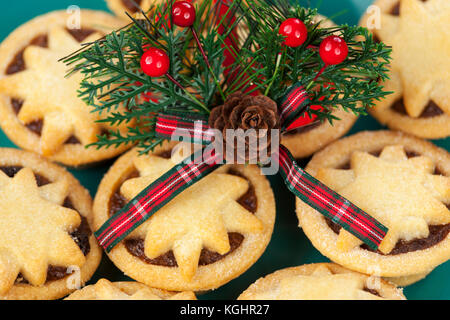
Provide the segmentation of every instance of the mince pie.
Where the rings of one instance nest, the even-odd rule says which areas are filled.
[[[377,251],[371,249],[345,230],[313,209],[298,201],[296,205],[300,226],[316,248],[323,254],[332,260],[352,270],[384,277],[408,277],[399,280],[416,280],[450,258],[450,153],[430,143],[400,132],[386,131],[362,132],[334,143],[313,156],[306,170],[311,174],[385,225],[389,230]]]
[[[136,282],[111,282],[105,279],[101,279],[94,285],[89,285],[81,289],[76,291],[66,298],[65,300],[196,300],[196,295],[192,292],[170,292],[149,287],[143,284]]]
[[[340,119],[339,121],[334,121],[332,125],[327,121],[325,122],[314,122],[311,124],[286,132],[282,137],[281,143],[288,148],[295,158],[305,158],[310,156],[330,143],[346,134],[352,127],[357,120],[357,116],[351,112],[347,112],[338,108],[333,110],[333,115]],[[322,27],[332,27],[336,26],[332,21],[321,15],[316,16],[317,21],[322,21],[321,23]]]
[[[378,0],[374,2],[381,10],[380,26],[376,26],[378,16],[373,14],[366,14],[361,21],[361,25],[369,27],[377,41],[382,41],[393,47],[390,78],[383,83],[387,91],[394,91],[391,95],[377,102],[375,107],[368,109],[370,113],[382,123],[393,129],[401,130],[425,138],[435,139],[450,136],[450,66],[449,54],[450,50],[450,38],[448,34],[450,27],[450,0]]]
[[[0,299],[55,299],[60,298],[75,290],[76,286],[88,281],[97,268],[102,254],[90,228],[92,202],[89,194],[72,175],[62,168],[35,154],[15,149],[0,148]]]
[[[254,283],[238,297],[239,300],[405,300],[402,290],[396,287],[392,284],[377,277],[371,276],[348,270],[334,263],[317,263],[279,270],[263,278],[261,278]]]
[[[106,134],[110,127],[104,123],[95,123],[101,117],[91,109],[77,94],[82,77],[81,73],[65,78],[67,67],[58,60],[80,48],[80,43],[90,42],[121,26],[123,22],[105,13],[83,10],[80,17],[81,26],[77,29],[71,29],[66,25],[71,21],[75,24],[77,19],[64,11],[53,12],[36,18],[19,27],[4,40],[0,47],[0,120],[0,126],[12,141],[22,148],[42,154],[52,160],[71,166],[76,166],[89,164],[113,157],[124,151],[126,147],[104,149],[86,148],[86,145],[97,142],[97,135]],[[126,130],[126,125],[119,130]]]
[[[153,287],[171,291],[202,291],[216,288],[242,274],[261,256],[271,238],[275,217],[275,206],[274,197],[268,181],[256,166],[229,165],[221,167],[188,188],[167,204],[131,233],[109,253],[109,257],[119,269],[132,278]],[[130,151],[118,159],[103,178],[94,201],[94,222],[97,229],[147,186],[188,155],[180,145],[167,144],[148,155],[140,155],[136,149]]]

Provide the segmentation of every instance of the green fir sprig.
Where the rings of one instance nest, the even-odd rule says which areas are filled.
[[[130,16],[131,23],[63,59],[70,68],[68,75],[78,71],[84,76],[80,85],[79,94],[94,112],[102,114],[102,121],[112,127],[125,123],[129,126],[128,131],[113,130],[98,137],[95,147],[117,147],[124,144],[137,145],[142,153],[147,153],[164,141],[155,134],[156,115],[167,110],[208,114],[212,108],[223,103],[224,97],[238,90],[265,94],[278,102],[289,87],[299,81],[308,87],[312,104],[321,104],[326,110],[306,110],[312,114],[317,114],[320,119],[334,120],[331,110],[337,107],[356,114],[364,114],[366,107],[372,106],[375,100],[383,98],[387,94],[377,80],[387,78],[390,49],[382,43],[375,43],[369,32],[364,28],[344,26],[324,28],[315,19],[318,11],[290,5],[287,0],[260,0],[232,1],[225,16],[218,15],[222,1],[206,0],[196,2],[197,18],[194,25],[211,66],[208,68],[189,30],[173,26],[170,16],[172,2],[169,0],[152,8],[139,19]],[[321,40],[330,34],[338,34],[346,40],[349,46],[349,57],[342,64],[328,67],[315,83],[311,82],[323,65],[318,50]],[[170,58],[169,74],[182,86],[184,90],[164,77],[152,78],[144,74],[140,67],[140,59],[147,46],[164,49]],[[284,39],[278,32],[279,25],[286,19],[294,16],[304,21],[308,29],[308,41],[298,48],[290,48],[282,45]],[[227,68],[223,65],[226,51],[233,54],[236,62]],[[230,48],[226,41],[231,38],[236,45]],[[239,37],[233,32],[239,28]],[[323,84],[332,84],[326,88]]]
[[[382,98],[391,93],[384,91],[378,80],[387,79],[388,65],[390,61],[391,48],[382,43],[375,43],[370,32],[365,28],[345,25],[333,27],[324,27],[317,18],[317,9],[309,9],[298,6],[289,6],[286,0],[269,0],[265,1],[247,0],[248,5],[251,9],[245,14],[246,22],[250,30],[247,40],[239,54],[240,59],[237,64],[236,68],[252,65],[247,71],[253,84],[264,89],[263,92],[276,101],[281,100],[289,86],[300,81],[308,90],[312,105],[321,105],[325,111],[307,109],[308,113],[317,115],[320,120],[326,119],[331,122],[336,119],[331,112],[334,108],[340,108],[356,114],[366,114],[366,108],[374,106],[374,101]],[[322,40],[331,35],[337,35],[343,37],[349,48],[348,58],[342,64],[329,66],[314,83],[313,79],[324,65],[319,53],[319,47]],[[298,47],[294,48],[283,45],[284,38],[277,32],[280,25],[286,18],[298,18],[304,22],[308,30],[308,37],[305,43]],[[262,70],[262,76],[255,75]]]

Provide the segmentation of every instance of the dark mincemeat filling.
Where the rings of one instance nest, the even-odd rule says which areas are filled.
[[[24,50],[29,46],[37,46],[45,48],[48,48],[48,35],[39,35],[30,41],[30,44],[18,52],[8,66],[6,70],[6,74],[9,75],[23,71],[27,68],[23,57]],[[95,30],[89,29],[65,29],[79,42],[80,42],[90,35],[95,32]],[[29,123],[25,125],[29,130],[37,134],[37,135],[41,135],[42,130],[43,126],[43,119],[39,119]],[[15,114],[17,115],[22,107],[24,101],[13,97],[10,100],[11,105]],[[80,144],[80,142],[75,136],[71,136],[64,144]]]
[[[76,41],[81,42],[87,38],[87,37],[96,32],[95,30],[86,28],[76,29],[70,29],[66,28],[66,29],[72,36]]]
[[[70,233],[71,236],[77,244],[85,256],[89,255],[90,249],[89,238],[92,233],[87,220],[84,216],[80,215],[81,220],[81,224],[77,229]],[[67,271],[67,267],[49,265],[47,273],[47,282],[50,281],[62,279],[68,275]],[[23,168],[20,166],[8,166],[6,167],[0,167],[0,170],[10,177],[14,177],[17,172],[18,172]],[[39,187],[48,184],[52,182],[45,177],[41,175],[35,173],[36,182]],[[69,208],[75,210],[70,198],[67,197],[64,202],[63,207]],[[19,275],[15,283],[27,284],[28,283],[26,279],[20,274]]]
[[[125,241],[125,245],[129,253],[139,258],[148,264],[157,265],[168,267],[176,267],[178,266],[174,255],[172,250],[169,251],[161,255],[154,259],[151,259],[146,256],[144,252],[144,239],[130,239]],[[237,249],[242,243],[244,239],[244,236],[238,233],[228,233],[229,240],[230,246],[230,251],[223,255],[209,250],[205,248],[202,249],[199,260],[199,266],[208,265],[218,261],[222,259]]]
[[[133,239],[128,239],[124,241],[125,246],[130,254],[139,258],[148,264],[159,265],[169,267],[177,267],[177,263],[172,250],[165,253],[155,259],[151,259],[146,256],[144,252],[144,239],[138,238]],[[199,260],[199,265],[207,265],[219,261],[237,249],[242,243],[244,239],[244,236],[238,233],[228,233],[230,245],[230,251],[223,255],[221,255],[205,248],[202,249]],[[255,213],[257,209],[257,199],[254,187],[249,181],[249,189],[237,202],[250,212]],[[109,207],[109,216],[113,215],[126,205],[127,201],[120,193],[119,188],[113,195],[110,200]],[[245,178],[241,173],[231,170],[227,173]],[[162,157],[169,158],[171,153],[166,151],[165,153],[158,155]],[[138,172],[134,171],[127,179],[139,176]]]
[[[406,253],[415,251],[422,250],[429,248],[437,244],[442,241],[446,238],[450,231],[450,224],[443,225],[429,225],[429,235],[427,238],[415,239],[408,241],[403,240],[399,240],[394,248],[388,255],[394,255]],[[340,225],[336,224],[329,219],[325,218],[328,226],[338,235],[342,227]],[[406,151],[406,155],[410,158],[420,156],[420,154],[413,151]],[[348,162],[338,168],[347,170],[350,169],[350,162]],[[363,249],[374,252],[375,251],[363,243],[360,247]],[[434,174],[437,175],[442,174],[440,169],[436,167]],[[370,153],[375,156],[380,156],[381,150],[376,152]],[[379,251],[376,251],[378,254],[384,254]]]
[[[170,159],[172,155],[172,150],[168,150],[166,151],[161,152],[158,154],[158,158],[159,157],[166,159]]]
[[[372,294],[379,297],[382,297],[380,293],[375,289],[368,288],[367,286],[364,286],[362,290]],[[333,275],[334,273],[335,275],[335,273],[331,271]]]
[[[396,16],[400,16],[400,2],[397,2],[392,8],[389,12],[390,15]],[[380,43],[381,42],[380,38],[376,35],[374,33],[373,38],[376,43]],[[428,0],[421,0],[422,2],[426,2]]]

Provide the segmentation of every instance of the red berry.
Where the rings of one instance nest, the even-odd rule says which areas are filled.
[[[302,45],[306,41],[308,33],[307,29],[304,23],[300,20],[296,18],[289,18],[284,21],[281,25],[279,29],[279,34],[285,36],[284,45],[291,47],[297,47]]]
[[[348,47],[344,39],[338,36],[332,36],[327,37],[323,40],[320,46],[319,51],[320,55],[322,59],[326,65],[336,65],[341,63],[347,58],[348,54]]]
[[[152,77],[158,77],[162,76],[167,73],[168,69],[169,69],[170,63],[169,59],[167,55],[163,50],[156,48],[150,48],[142,55],[140,64],[142,69],[144,73]]]
[[[173,4],[172,9],[172,19],[174,24],[180,27],[190,27],[194,24],[196,17],[196,12],[194,7],[190,2],[186,1],[178,1]]]

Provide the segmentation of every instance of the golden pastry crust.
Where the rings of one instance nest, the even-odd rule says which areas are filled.
[[[110,259],[127,275],[138,281],[154,287],[171,291],[202,291],[216,288],[242,274],[258,259],[265,249],[272,234],[275,217],[275,206],[274,197],[269,183],[256,166],[223,166],[183,192],[133,232],[129,237],[140,237],[150,239],[151,247],[144,246],[147,258],[151,253],[153,258],[171,249],[183,260],[177,260],[179,267],[169,267],[149,264],[130,253],[122,241],[109,254]],[[94,225],[97,230],[109,218],[109,202],[116,190],[131,197],[171,167],[170,160],[150,155],[145,158],[139,157],[136,150],[131,150],[116,161],[100,184],[94,203]],[[227,232],[240,232],[245,237],[239,247],[218,261],[205,265],[197,265],[202,244],[207,245],[208,249],[224,254],[229,251]],[[257,199],[257,210],[252,214],[234,201],[226,199],[236,200],[248,190],[248,183],[240,177],[224,174],[230,168],[246,178],[253,185]],[[170,143],[156,149],[153,155],[172,150],[176,144]],[[220,224],[216,218],[219,211],[210,208],[218,205],[219,199],[227,209],[219,212],[222,216]],[[203,194],[208,193],[216,200],[211,205],[203,204]],[[142,178],[127,179],[137,168],[144,173]],[[146,170],[152,171],[156,167],[161,167],[156,172],[145,174]],[[226,185],[217,187],[220,181],[228,181]],[[189,212],[185,208],[184,201],[189,201]],[[180,232],[186,236],[171,235],[176,232]],[[160,234],[160,229],[172,231]],[[229,214],[237,215],[228,220]],[[149,162],[153,166],[143,167]],[[166,227],[165,223],[172,225]],[[183,197],[189,196],[189,200]]]
[[[400,6],[400,11],[406,10],[408,17],[404,18],[401,12],[399,18],[391,14],[391,10],[399,4],[399,0],[378,0],[373,3],[381,9],[381,29],[374,28],[371,30],[380,40],[393,47],[393,57],[390,79],[384,82],[385,90],[395,92],[380,101],[376,101],[376,106],[367,110],[380,122],[395,130],[401,130],[428,139],[435,139],[450,136],[450,93],[449,89],[450,79],[447,72],[449,67],[447,53],[450,49],[450,41],[446,32],[450,27],[450,7],[448,1],[436,0],[425,1],[417,0],[402,0]],[[419,117],[429,101],[433,101],[442,111],[441,114],[430,117]],[[365,14],[359,23],[365,27],[371,27],[373,11]],[[402,113],[393,109],[395,102],[403,98],[406,111]],[[416,34],[417,29],[422,31]],[[432,38],[427,34],[433,34]]]
[[[182,292],[171,292],[149,287],[141,283],[128,281],[126,282],[114,282],[112,283],[105,279],[100,279],[96,284],[87,286],[81,289],[76,291],[64,299],[67,300],[196,300],[196,297],[194,293],[190,291]]]
[[[304,300],[329,299],[374,300],[378,299],[397,300],[406,300],[401,290],[392,284],[379,278],[355,272],[344,268],[334,263],[317,263],[282,269],[259,279],[243,292],[238,298],[238,300],[267,300],[290,299],[295,300],[299,299]],[[378,295],[372,294],[374,293],[364,289],[374,290]],[[323,281],[319,286],[318,281]]]
[[[0,126],[9,138],[21,148],[43,154],[50,159],[71,166],[77,166],[90,164],[114,157],[129,148],[129,146],[97,150],[93,148],[86,149],[84,145],[96,141],[96,135],[101,133],[102,128],[109,129],[94,122],[96,115],[92,114],[77,95],[81,75],[77,75],[64,79],[66,68],[58,59],[70,53],[80,45],[65,29],[67,24],[73,17],[64,11],[56,11],[38,17],[24,24],[11,33],[0,45],[0,115]],[[82,10],[80,18],[81,24],[81,30],[91,30],[96,31],[84,40],[91,41],[122,26],[123,21],[103,12]],[[25,70],[7,74],[10,64],[23,48],[27,48],[23,54],[25,63],[32,61],[31,67],[27,64]],[[30,44],[33,40],[42,35],[48,35],[48,45],[52,48],[44,48]],[[37,120],[43,120],[41,136],[34,132],[24,125]],[[38,72],[42,66],[45,70],[40,73],[39,81],[26,82],[33,79],[27,72]],[[12,103],[12,99],[22,100],[22,107],[17,115]],[[80,120],[71,127],[67,125],[70,119],[76,119],[69,111],[80,115]],[[68,139],[71,134],[84,143],[65,143],[63,139]],[[61,109],[62,105],[56,103],[60,100],[68,105],[72,105],[72,109]],[[58,129],[64,125],[64,131]],[[59,82],[51,85],[51,81]],[[21,84],[27,84],[24,89]]]
[[[332,114],[341,120],[334,121],[333,126],[328,122],[324,122],[318,126],[304,132],[287,134],[282,136],[281,143],[288,148],[295,158],[305,158],[310,156],[327,145],[346,134],[352,127],[357,120],[358,116],[350,112],[347,112],[339,108],[334,110]],[[336,26],[334,22],[321,15],[317,15],[316,20],[321,22],[322,27],[331,27]]]
[[[64,181],[68,187],[68,192],[67,196],[78,213],[87,219],[89,225],[92,225],[92,202],[88,191],[82,187],[78,181],[66,170],[33,153],[28,152],[15,149],[0,148],[0,167],[17,167],[30,168],[34,174],[37,174],[47,179],[50,183],[40,188],[48,187],[51,183],[54,186],[59,183],[64,185]],[[46,282],[41,286],[34,286],[30,284],[15,284],[4,294],[0,296],[0,300],[32,300],[57,299],[62,297],[75,290],[68,288],[67,280],[70,280],[66,277],[62,279]],[[102,252],[97,243],[92,233],[89,237],[90,252],[85,256],[85,261],[80,267],[79,273],[81,284],[89,280],[100,263]],[[56,187],[56,191],[50,192],[50,196],[58,197],[58,187]],[[21,244],[24,241],[23,236],[17,240]],[[1,171],[2,178],[7,177]],[[38,243],[40,239],[34,239]],[[21,170],[15,177],[23,171]],[[62,192],[62,197],[66,194]],[[33,226],[33,228],[38,228],[38,226]],[[30,183],[33,183],[32,178]]]
[[[424,210],[431,214],[430,218],[424,215],[424,219],[435,219],[433,214],[443,212],[439,219],[448,219],[448,210],[443,203],[447,203],[449,195],[448,178],[450,174],[450,154],[430,143],[400,132],[386,131],[362,132],[340,140],[330,145],[314,156],[307,167],[307,171],[320,179],[324,179],[324,172],[342,172],[341,179],[334,179],[334,184],[345,184],[345,178],[350,170],[336,170],[349,162],[352,156],[356,155],[371,159],[380,159],[365,155],[383,150],[381,157],[386,158],[397,156],[402,150],[401,145],[409,152],[413,152],[419,155],[408,160],[403,158],[398,164],[409,163],[414,163],[418,165],[415,171],[408,169],[402,169],[401,173],[420,172],[425,165],[430,170],[439,169],[440,175],[423,175],[427,178],[431,176],[434,182],[438,180],[443,184],[436,189],[423,189],[421,193],[429,199],[441,198],[437,201],[433,200]],[[359,247],[357,242],[353,242],[353,236],[347,236],[346,231],[337,234],[330,228],[325,219],[321,214],[307,206],[297,199],[296,206],[300,226],[316,248],[333,261],[353,270],[368,274],[374,274],[384,277],[397,277],[410,276],[428,272],[438,265],[448,260],[450,256],[450,237],[448,233],[443,240],[425,249],[420,249],[392,255],[384,255]],[[399,234],[401,239],[411,240],[424,237],[410,234],[408,239],[407,232],[417,234],[427,233],[428,226],[422,224],[421,217],[408,216],[408,224],[404,220],[399,224],[392,225],[388,234],[381,244],[379,249],[388,254],[392,249],[396,238]],[[400,186],[406,182],[398,181],[393,175],[385,176],[380,172],[379,178],[389,178],[391,185],[374,185],[381,180],[371,181],[369,186],[374,192],[369,195],[365,192],[365,199],[358,205],[364,208],[370,214],[375,214],[368,204],[372,200],[382,206],[393,201],[411,202],[403,207],[402,214],[411,211],[407,206],[412,206],[416,199],[401,199],[397,197],[374,199],[375,191],[391,189],[394,184]],[[345,195],[352,201],[361,201],[359,196],[354,191],[352,195]],[[410,180],[407,185],[401,186],[407,188],[417,181]],[[340,192],[351,189],[344,189],[329,185]],[[354,187],[355,183],[351,182],[348,186]],[[396,232],[393,238],[390,232]],[[427,183],[427,187],[435,186]],[[392,224],[388,214],[388,222]],[[387,217],[380,216],[383,220]],[[345,240],[341,237],[343,233]]]

